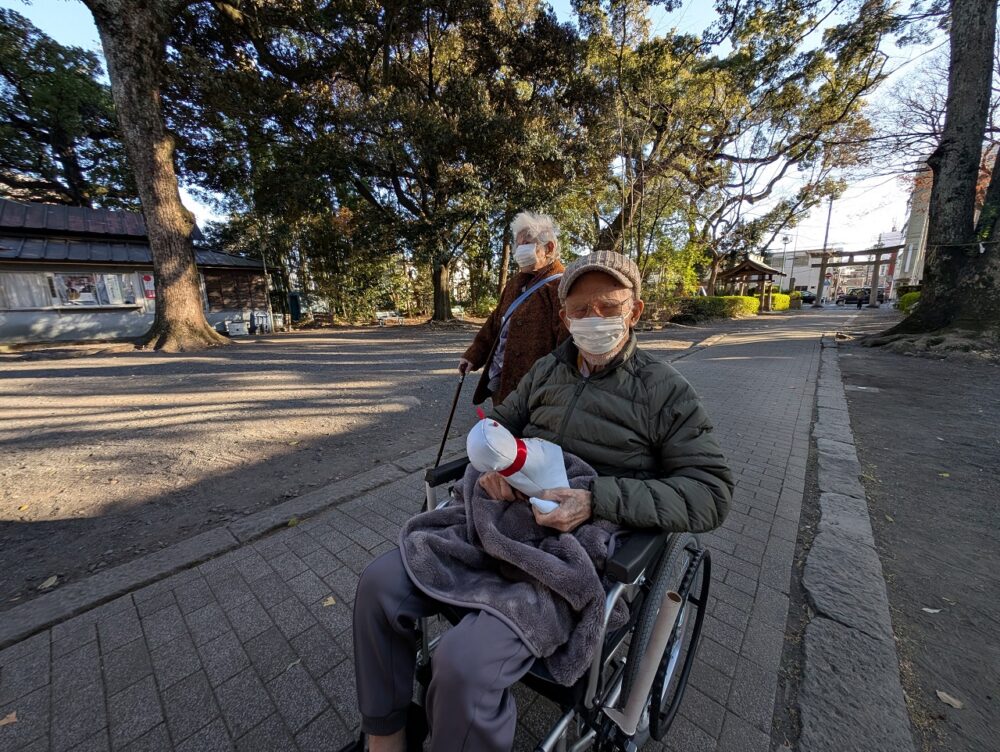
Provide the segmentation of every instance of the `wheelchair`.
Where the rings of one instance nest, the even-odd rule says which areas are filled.
[[[596,652],[588,671],[572,687],[557,684],[538,660],[520,683],[559,706],[560,717],[534,749],[538,752],[580,752],[584,750],[633,752],[652,740],[661,740],[667,733],[680,707],[699,645],[708,602],[711,579],[711,556],[691,533],[670,534],[658,531],[633,531],[608,559],[605,574],[611,585],[606,596],[603,648]],[[447,504],[451,495],[439,503],[438,490],[462,477],[470,460],[464,457],[425,471],[425,512]],[[434,618],[422,620],[416,672],[418,688],[415,703],[420,707],[430,679],[431,656],[440,636],[432,637]],[[655,664],[655,677],[644,699],[634,730],[627,722],[623,729],[619,709],[638,703],[628,703],[634,687],[646,684]],[[678,614],[662,651],[649,650],[650,645],[663,642],[663,635],[655,635],[659,613],[666,598],[673,600]],[[629,617],[626,624],[608,634],[608,619],[620,598],[628,603]]]

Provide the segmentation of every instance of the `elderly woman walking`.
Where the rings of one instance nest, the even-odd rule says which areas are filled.
[[[560,260],[556,225],[550,216],[523,211],[514,218],[510,228],[515,239],[515,258],[520,270],[504,287],[497,307],[492,312],[459,362],[459,372],[463,374],[484,368],[472,401],[477,404],[491,396],[494,404],[499,404],[511,392],[537,359],[549,353],[569,335],[559,316],[558,284],[564,268]]]

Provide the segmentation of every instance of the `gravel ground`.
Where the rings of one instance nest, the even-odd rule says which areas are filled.
[[[62,583],[129,560],[228,521],[365,470],[387,456],[397,456],[439,443],[457,382],[455,363],[477,327],[457,325],[318,330],[236,342],[230,347],[188,355],[129,352],[53,360],[0,356],[0,610],[12,607],[38,594],[38,586],[55,574]],[[691,328],[642,334],[643,345],[667,356],[718,331]],[[451,433],[462,434],[476,418],[470,404],[473,386],[467,382]]]
[[[1000,727],[1000,637],[1000,505],[1000,389],[1000,367],[979,363],[906,357],[854,345],[840,347],[840,362],[876,540],[886,578],[907,700],[921,750],[984,752],[997,749],[997,731]],[[876,329],[875,313],[860,317],[858,329]],[[962,702],[962,709],[951,707],[939,698],[939,690]]]

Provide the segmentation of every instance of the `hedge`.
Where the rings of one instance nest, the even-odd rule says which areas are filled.
[[[921,292],[910,292],[904,294],[899,298],[898,305],[899,309],[905,314],[910,313],[911,309],[916,305],[920,298]]]
[[[758,314],[760,303],[758,298],[743,296],[701,296],[681,300],[681,311],[676,318],[700,320],[714,318],[736,318]]]
[[[787,294],[774,293],[772,300],[772,311],[781,311],[789,309],[790,305],[791,296]]]

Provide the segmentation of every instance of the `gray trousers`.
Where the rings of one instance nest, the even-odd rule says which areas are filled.
[[[500,620],[486,612],[469,612],[458,625],[446,632],[432,656],[432,679],[425,699],[433,752],[511,750],[515,733],[516,705],[510,689],[530,668],[535,658],[515,633]],[[355,601],[353,634],[358,702],[363,732],[385,736],[404,728],[413,690],[417,644],[417,619],[440,613],[442,605],[421,592],[410,582],[398,550],[386,553],[371,563],[361,576]]]

